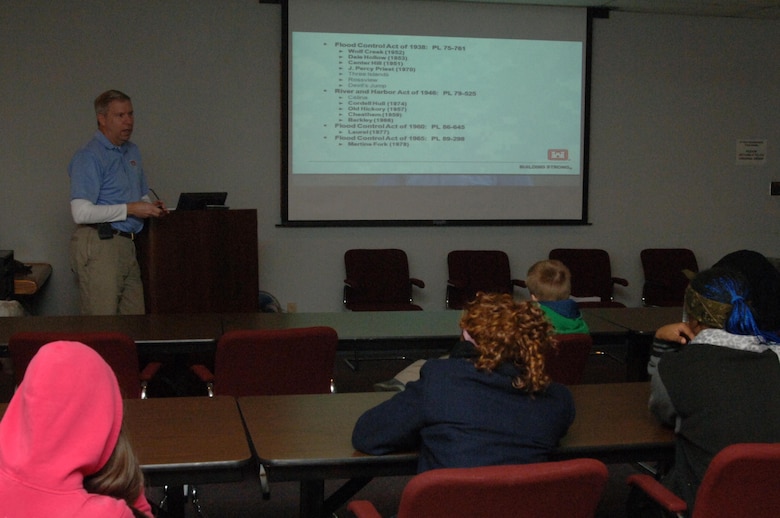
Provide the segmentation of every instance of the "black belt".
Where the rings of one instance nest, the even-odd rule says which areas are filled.
[[[100,224],[92,224],[86,225],[97,230],[100,234],[101,230],[101,226],[110,230],[112,236],[105,237],[101,233],[101,239],[111,238],[114,235],[116,235],[127,238],[131,240],[134,240],[136,236],[136,233],[130,232],[126,232],[115,229],[107,223]]]

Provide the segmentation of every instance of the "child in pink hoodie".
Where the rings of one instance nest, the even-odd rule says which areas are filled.
[[[152,515],[150,505],[145,499],[142,474],[122,432],[123,404],[114,373],[97,352],[81,343],[60,341],[48,344],[41,348],[28,366],[24,379],[13,396],[0,423],[0,518],[41,518],[55,516],[65,518],[129,518]],[[117,490],[103,480],[115,478],[114,473],[128,473],[131,489]],[[92,491],[103,491],[111,495],[88,492],[87,487]]]

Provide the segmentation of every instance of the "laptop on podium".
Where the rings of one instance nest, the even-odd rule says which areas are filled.
[[[225,209],[229,208],[225,204],[227,192],[182,192],[179,197],[176,210],[194,210],[217,209]]]

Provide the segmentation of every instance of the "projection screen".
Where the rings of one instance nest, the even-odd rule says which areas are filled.
[[[588,9],[427,0],[285,0],[283,6],[282,220],[283,225],[444,225],[587,224],[587,148],[590,15]]]

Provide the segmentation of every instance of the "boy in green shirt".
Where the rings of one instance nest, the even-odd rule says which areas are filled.
[[[571,284],[571,275],[569,269],[559,260],[543,260],[534,264],[528,271],[526,285],[531,295],[531,299],[537,302],[558,334],[589,333],[589,328],[583,319],[576,301],[570,298]],[[397,374],[392,379],[373,385],[377,391],[403,391],[407,382],[419,379],[419,372],[425,360],[417,360]]]
[[[542,260],[534,264],[528,271],[525,282],[533,300],[537,302],[558,334],[589,333],[589,328],[583,319],[577,302],[570,298],[571,286],[571,274],[569,270],[560,260]]]

